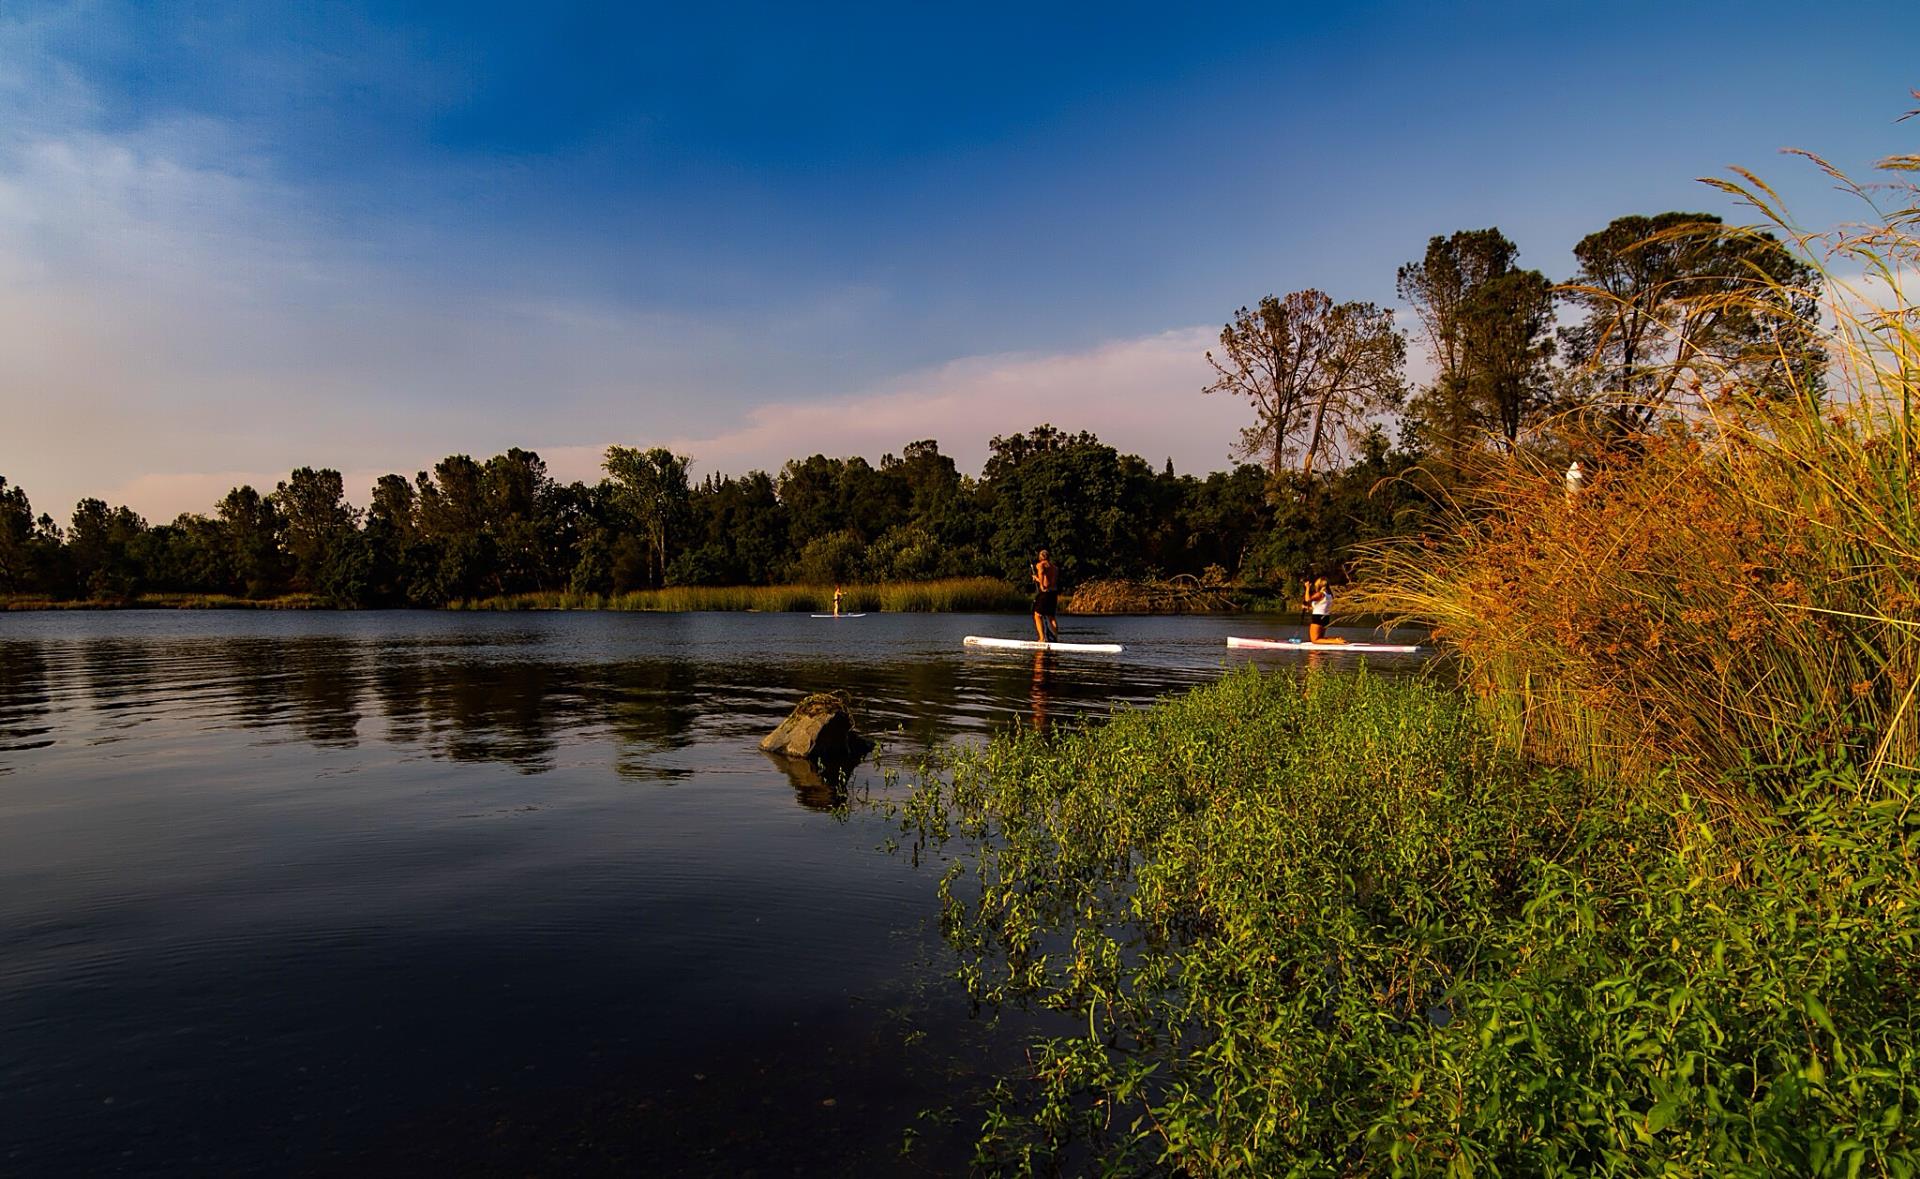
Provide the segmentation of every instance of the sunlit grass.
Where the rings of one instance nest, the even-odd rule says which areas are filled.
[[[832,611],[834,587],[802,585],[716,587],[682,586],[610,595],[539,592],[454,602],[451,608],[473,610],[603,610],[665,612],[720,611],[799,612],[825,613]],[[842,587],[842,612],[962,612],[1024,609],[1028,599],[1009,583],[993,578],[959,578],[934,581],[848,585]]]

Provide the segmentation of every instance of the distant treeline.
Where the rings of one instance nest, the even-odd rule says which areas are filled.
[[[1047,546],[1070,580],[1198,575],[1281,592],[1305,574],[1338,576],[1357,543],[1418,529],[1492,456],[1532,451],[1549,464],[1580,455],[1628,460],[1639,440],[1719,398],[1763,397],[1784,383],[1818,396],[1823,356],[1811,310],[1819,276],[1766,233],[1731,231],[1703,213],[1621,217],[1575,246],[1576,272],[1562,285],[1517,265],[1518,248],[1495,228],[1437,236],[1395,276],[1433,375],[1419,386],[1405,380],[1408,337],[1383,308],[1303,289],[1241,308],[1223,328],[1207,391],[1246,400],[1252,416],[1235,453],[1256,463],[1197,478],[1048,425],[994,439],[980,477],[964,476],[931,439],[878,462],[814,455],[770,472],[689,479],[690,458],[662,449],[609,448],[598,483],[557,483],[536,454],[516,448],[483,462],[456,454],[410,480],[395,473],[377,481],[365,511],[350,506],[338,471],[300,467],[270,492],[238,486],[207,515],[187,514],[160,526],[97,499],[82,500],[64,528],[0,477],[0,595],[124,601],[142,594],[305,595],[338,606],[437,606],[458,600],[543,592],[601,595],[664,587],[1004,577],[1021,586],[1036,549]],[[1166,411],[1176,415],[1191,391],[1169,390]]]
[[[1311,480],[1315,494],[1293,511],[1270,506],[1268,474],[1251,464],[1199,478],[1125,454],[1089,435],[1043,427],[991,440],[991,457],[979,479],[961,474],[933,440],[912,443],[878,463],[816,455],[769,472],[689,480],[687,459],[662,449],[610,448],[600,482],[556,482],[537,454],[517,448],[483,461],[455,454],[411,480],[391,474],[376,482],[365,511],[349,505],[337,470],[300,468],[265,495],[249,485],[233,489],[209,515],[186,514],[159,526],[95,498],[80,502],[66,527],[33,512],[26,493],[0,479],[0,592],[64,599],[128,600],[144,593],[204,593],[263,598],[306,593],[339,606],[440,606],[450,601],[540,591],[610,594],[662,586],[903,581],[986,575],[1021,581],[1036,549],[1047,546],[1073,579],[1203,574],[1210,566],[1240,579],[1265,581],[1328,562],[1353,541],[1394,527],[1403,496],[1368,494],[1408,462],[1376,431],[1353,463]]]

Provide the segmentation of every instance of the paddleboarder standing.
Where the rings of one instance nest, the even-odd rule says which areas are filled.
[[[1057,641],[1057,602],[1060,576],[1058,566],[1051,561],[1048,549],[1039,550],[1037,563],[1033,566],[1032,579],[1037,587],[1033,602],[1033,613],[1037,638],[1041,643]]]

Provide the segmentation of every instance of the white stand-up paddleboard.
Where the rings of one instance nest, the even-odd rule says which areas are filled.
[[[1316,643],[1299,638],[1276,640],[1235,637],[1228,637],[1225,644],[1230,648],[1261,650],[1291,651],[1374,653],[1416,653],[1421,650],[1421,646],[1358,642],[1332,643]]]
[[[962,640],[965,645],[992,649],[1046,651],[1061,651],[1095,653],[1121,653],[1123,648],[1120,644],[1102,643],[1044,642],[968,635]]]
[[[812,614],[811,617],[817,619],[848,618],[862,618],[867,615],[864,613],[844,613],[839,615],[831,614]]]

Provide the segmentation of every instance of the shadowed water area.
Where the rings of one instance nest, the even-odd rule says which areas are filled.
[[[943,1173],[964,1166],[971,1127],[916,1119],[922,1109],[966,1109],[969,1092],[1017,1047],[972,1020],[943,977],[931,867],[885,850],[894,825],[870,810],[836,815],[830,784],[755,747],[804,692],[847,689],[890,766],[1013,723],[1059,725],[1213,678],[1247,658],[1222,647],[1225,634],[1292,634],[1282,619],[1067,619],[1062,638],[1127,643],[1120,657],[965,653],[965,633],[1028,637],[1019,616],[526,615],[130,613],[0,615],[0,1174],[409,1173]],[[902,1130],[913,1124],[922,1143],[903,1159]],[[855,781],[885,789],[871,765]]]

